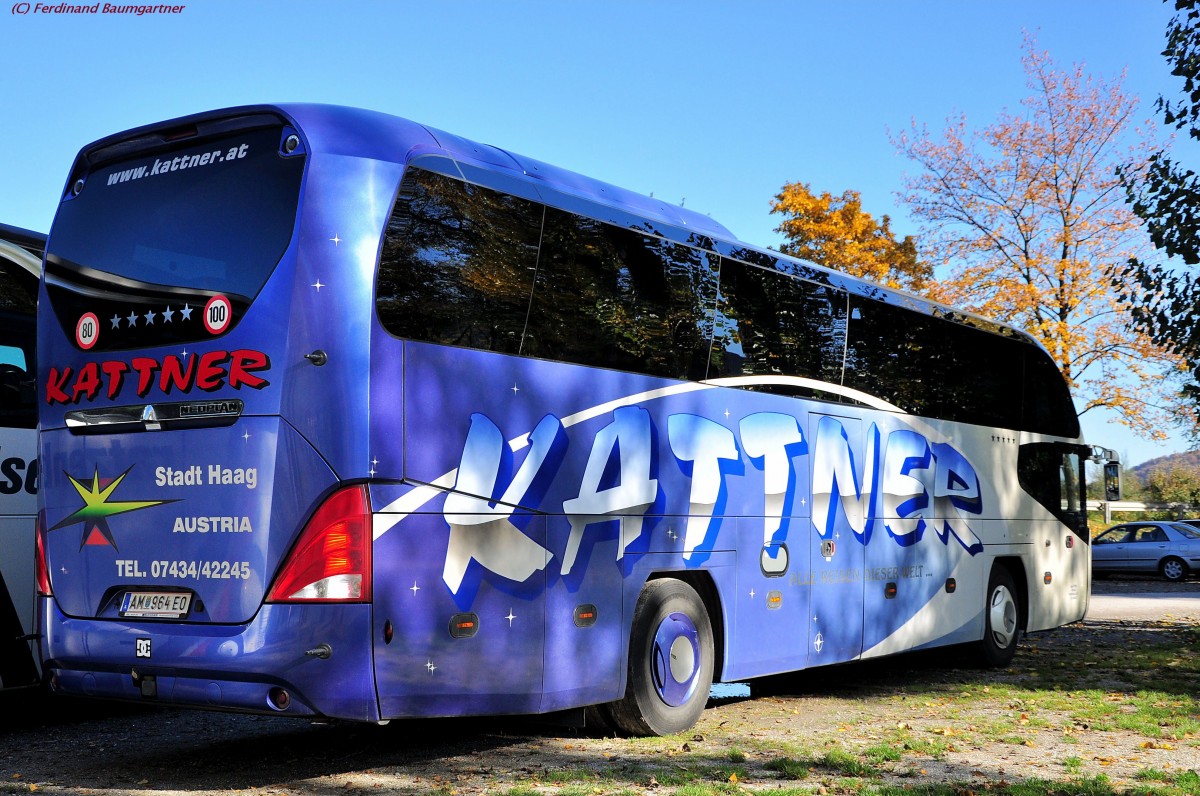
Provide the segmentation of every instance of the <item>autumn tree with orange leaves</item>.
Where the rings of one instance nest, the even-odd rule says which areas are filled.
[[[919,258],[916,244],[911,235],[899,241],[890,230],[890,218],[885,214],[879,222],[863,210],[859,192],[848,190],[836,197],[827,192],[814,194],[808,183],[794,182],[785,184],[772,203],[771,213],[784,215],[784,221],[775,229],[789,240],[779,247],[782,252],[891,287],[920,292],[926,288],[932,275],[932,267]]]
[[[1130,326],[1131,307],[1112,286],[1129,259],[1147,248],[1146,234],[1128,208],[1116,168],[1142,169],[1154,144],[1137,127],[1138,99],[1123,91],[1123,78],[1105,80],[1087,75],[1081,65],[1062,72],[1027,34],[1022,59],[1030,92],[1018,113],[1004,111],[989,125],[977,131],[968,129],[965,117],[950,120],[939,139],[917,124],[893,140],[899,150],[920,165],[923,173],[907,179],[902,198],[922,224],[922,249],[947,276],[929,292],[935,298],[1026,329],[1048,349],[1070,384],[1080,413],[1107,407],[1134,432],[1156,440],[1165,437],[1165,426],[1180,419],[1176,411],[1178,361]]]

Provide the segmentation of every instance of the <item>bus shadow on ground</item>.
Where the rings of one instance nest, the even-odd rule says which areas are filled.
[[[577,730],[526,717],[398,720],[385,727],[173,709],[94,701],[43,699],[5,694],[0,700],[0,781],[51,783],[63,788],[206,791],[284,785],[312,779],[375,776],[401,791],[436,777],[553,776],[556,767],[568,766],[584,777],[597,766],[605,767],[601,775],[644,784],[650,778],[667,785],[654,760],[630,755],[616,762],[603,754],[602,739],[612,734],[596,728]],[[1083,622],[1024,638],[1011,666],[998,670],[978,669],[964,649],[940,649],[817,669],[757,680],[709,700],[710,707],[746,703],[747,721],[754,723],[753,695],[836,697],[867,701],[898,695],[959,691],[965,686],[1005,683],[1030,690],[1052,688],[1190,694],[1196,689],[1200,629],[1175,623]],[[685,734],[695,749],[678,775],[709,777],[725,771],[732,761]]]

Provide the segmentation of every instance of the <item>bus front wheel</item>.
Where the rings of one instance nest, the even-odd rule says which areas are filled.
[[[979,657],[985,666],[996,668],[1006,666],[1011,662],[1015,654],[1021,626],[1020,596],[1011,574],[1003,566],[995,566],[993,570],[989,582],[984,610],[985,625],[983,638],[979,643]]]
[[[712,680],[714,649],[711,623],[702,601],[692,587],[680,580],[666,578],[647,582],[639,597],[633,617],[625,696],[608,706],[611,718],[620,729],[632,735],[665,735],[683,731],[694,725],[706,705]]]

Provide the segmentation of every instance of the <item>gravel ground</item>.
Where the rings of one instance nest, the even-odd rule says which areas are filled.
[[[1132,576],[1117,575],[1104,578],[1093,579],[1092,590],[1093,595],[1129,594],[1147,594],[1170,593],[1182,594],[1193,593],[1200,598],[1200,579],[1191,577],[1179,582],[1172,583],[1159,578],[1151,579],[1143,579]]]
[[[1082,647],[1108,654],[1183,637],[1194,629],[1195,619],[1174,617],[1152,620],[1091,620],[1024,639],[1012,668],[997,672],[947,667],[946,652],[845,666],[809,676],[795,695],[714,699],[693,732],[664,739],[621,739],[512,719],[472,719],[395,722],[388,726],[326,725],[274,718],[56,701],[49,704],[6,696],[0,698],[0,793],[86,794],[160,796],[242,793],[307,796],[348,792],[473,794],[502,792],[521,786],[553,794],[570,781],[588,792],[672,793],[686,781],[731,783],[752,792],[795,786],[816,793],[856,793],[837,772],[818,766],[804,780],[785,780],[770,764],[782,757],[818,757],[833,750],[861,750],[887,743],[901,730],[919,741],[941,744],[941,752],[907,749],[899,760],[881,764],[877,781],[910,784],[959,782],[965,791],[1031,778],[1056,780],[1104,775],[1118,794],[1143,770],[1200,771],[1200,739],[1190,737],[1157,739],[1119,730],[1095,730],[1062,713],[1035,712],[1018,698],[978,699],[979,687],[1036,687],[1042,672],[1078,657]],[[1200,606],[1200,584],[1115,579],[1096,582],[1096,594],[1195,593]],[[1018,727],[1018,737],[1001,741],[982,729],[1004,720]],[[976,694],[965,707],[955,700],[969,689]],[[1200,691],[1200,678],[1193,678],[1189,693]],[[1118,697],[1123,686],[1115,679],[1110,687]]]

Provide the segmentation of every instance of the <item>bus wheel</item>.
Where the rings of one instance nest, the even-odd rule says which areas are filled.
[[[676,579],[660,579],[647,582],[639,597],[633,619],[625,697],[609,705],[611,717],[620,729],[632,735],[665,735],[683,731],[694,725],[706,705],[712,680],[714,653],[711,622],[700,598],[690,586]]]
[[[588,705],[585,709],[585,729],[590,736],[601,737],[613,735],[619,728],[615,726],[611,713],[609,704]]]
[[[979,645],[979,657],[985,666],[996,668],[1008,665],[1014,657],[1020,630],[1020,613],[1019,596],[1011,574],[1003,566],[995,566],[990,577],[985,606],[985,634]]]

